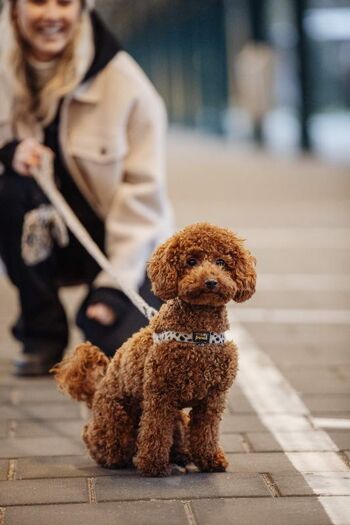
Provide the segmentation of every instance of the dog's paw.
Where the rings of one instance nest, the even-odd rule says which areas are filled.
[[[190,456],[190,454],[181,452],[171,452],[170,457],[170,463],[175,464],[182,467],[185,467],[192,462],[192,460]]]
[[[126,460],[121,460],[120,462],[116,463],[117,462],[110,463],[106,463],[104,462],[100,463],[100,466],[105,469],[116,470],[125,469],[129,469],[133,468],[133,465],[132,460],[128,459]]]
[[[161,463],[161,462],[145,460],[141,458],[137,457],[134,463],[137,469],[143,476],[148,477],[165,477],[171,475],[171,465],[167,463]]]
[[[220,448],[214,455],[205,457],[204,456],[195,458],[193,460],[194,463],[198,468],[201,472],[225,472],[229,463],[224,453]]]
[[[144,477],[166,477],[170,475],[172,471],[171,466],[169,465],[147,465],[140,468],[138,466],[138,469]]]

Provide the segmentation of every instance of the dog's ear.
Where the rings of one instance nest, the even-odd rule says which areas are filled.
[[[164,301],[177,297],[177,282],[178,278],[176,268],[177,263],[176,258],[176,251],[174,239],[172,238],[159,246],[152,255],[148,264],[147,272],[152,284],[152,292]]]
[[[233,299],[235,301],[239,303],[247,300],[255,293],[256,279],[256,269],[255,271],[256,260],[247,249],[245,249],[241,243],[235,251],[235,257],[236,263],[233,272],[234,273],[233,277],[238,287]]]

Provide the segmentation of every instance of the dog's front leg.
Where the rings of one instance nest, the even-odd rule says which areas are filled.
[[[143,411],[140,424],[137,443],[138,449],[136,460],[137,469],[144,475],[153,477],[160,476],[166,476],[170,474],[169,456],[172,443],[175,422],[177,415],[177,411],[171,404],[169,399],[162,395],[150,394],[146,392],[143,405]]]
[[[203,472],[216,472],[225,471],[228,464],[225,454],[219,444],[219,426],[221,418],[225,405],[225,393],[216,393],[211,395],[193,408],[190,415],[190,445],[192,461]]]

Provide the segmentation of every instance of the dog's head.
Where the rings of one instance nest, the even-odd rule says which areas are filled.
[[[154,293],[162,299],[167,300],[177,297],[191,304],[221,306],[231,300],[242,302],[250,298],[255,291],[256,274],[255,267],[255,259],[243,245],[243,241],[229,230],[211,225],[207,223],[199,223],[187,227],[176,234],[156,249],[150,260],[148,267],[148,274],[151,280]]]

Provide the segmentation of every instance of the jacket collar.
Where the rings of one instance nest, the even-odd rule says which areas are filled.
[[[121,45],[105,24],[96,11],[92,11],[91,16],[91,20],[93,29],[95,54],[91,65],[80,84],[75,91],[72,98],[80,102],[87,103],[96,104],[100,101],[102,94],[100,87],[101,78],[97,76],[122,49]]]
[[[97,104],[101,99],[104,91],[100,89],[100,78],[94,78],[90,80],[79,85],[75,90],[72,96],[73,99],[80,102],[91,104]]]
[[[123,49],[120,43],[108,28],[96,11],[92,11],[91,16],[91,21],[93,30],[94,46],[95,52],[93,60],[83,79],[83,83],[96,76],[100,71],[104,69],[111,60],[115,57],[117,53]]]

